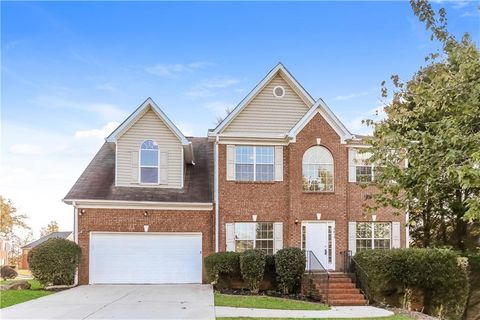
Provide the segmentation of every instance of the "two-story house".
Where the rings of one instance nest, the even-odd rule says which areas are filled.
[[[185,137],[153,101],[149,98],[131,114],[109,137],[63,201],[74,206],[74,237],[83,249],[83,258],[79,273],[79,283],[202,283],[202,257],[217,251],[240,251],[256,248],[271,254],[284,247],[298,247],[312,251],[326,269],[342,270],[342,252],[403,247],[408,245],[408,231],[405,226],[405,217],[393,215],[387,208],[366,216],[362,209],[366,192],[375,185],[363,189],[360,184],[374,181],[375,168],[366,162],[369,153],[357,151],[368,147],[360,136],[352,135],[321,99],[314,100],[282,64],[278,64],[240,103],[207,137]]]

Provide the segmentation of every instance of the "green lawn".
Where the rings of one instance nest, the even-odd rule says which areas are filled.
[[[248,308],[271,309],[296,310],[328,310],[329,306],[319,303],[309,302],[296,300],[279,298],[264,296],[250,296],[230,295],[215,293],[215,306],[244,307]]]
[[[51,294],[52,292],[41,289],[43,288],[37,280],[30,280],[28,281],[31,285],[31,289],[25,290],[16,290],[0,291],[0,308],[4,308],[13,305],[41,297]],[[15,280],[9,280],[5,281],[0,281],[0,284],[7,284],[15,282]]]
[[[334,318],[330,319],[326,318],[317,319],[311,318],[301,318],[301,319],[302,320],[414,320],[413,318],[403,315],[394,315],[389,317],[371,318],[355,318],[351,319],[345,318]],[[216,318],[216,320],[300,320],[300,319],[292,318],[260,318],[238,317],[239,318],[231,317],[227,317],[223,318]]]

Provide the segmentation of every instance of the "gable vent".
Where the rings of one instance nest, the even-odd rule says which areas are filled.
[[[273,89],[273,95],[278,98],[280,98],[284,96],[285,94],[285,89],[281,86],[275,86]]]

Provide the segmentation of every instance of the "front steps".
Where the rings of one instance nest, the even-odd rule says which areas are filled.
[[[305,274],[304,280],[301,287],[305,286],[306,292],[302,288],[303,293],[317,299],[324,301],[333,306],[364,306],[368,304],[368,302],[352,280],[346,273],[335,272],[330,274],[330,276],[327,289],[326,274]]]

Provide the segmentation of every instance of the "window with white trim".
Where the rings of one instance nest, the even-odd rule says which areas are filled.
[[[391,223],[387,222],[356,222],[356,248],[357,252],[360,251],[372,249],[391,249]]]
[[[159,180],[159,149],[157,144],[152,140],[147,140],[142,143],[140,150],[140,159],[139,163],[140,167],[140,183],[151,184],[158,184]]]
[[[310,148],[304,153],[302,162],[303,184],[303,191],[334,191],[334,166],[333,157],[329,150],[321,146],[315,146]]]
[[[357,151],[354,158],[353,163],[355,167],[355,172],[356,182],[365,183],[373,181],[374,177],[374,169],[373,164],[369,164],[369,158],[373,155],[369,152],[361,152]]]
[[[235,172],[237,181],[274,181],[274,147],[264,146],[236,146],[235,159]]]
[[[273,254],[274,246],[274,233],[273,222],[244,223],[234,223],[235,237],[235,252],[242,252],[249,249],[259,249],[263,251],[267,254]]]

